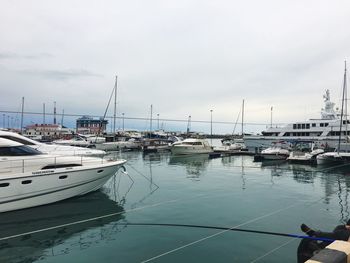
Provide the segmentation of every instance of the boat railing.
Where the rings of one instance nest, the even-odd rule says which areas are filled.
[[[72,169],[72,167],[81,166],[97,165],[106,163],[111,159],[105,157],[99,158],[93,158],[85,156],[57,156],[53,157],[51,156],[49,157],[35,158],[31,158],[12,160],[8,160],[5,158],[0,159],[0,174],[4,174],[9,172],[14,173],[35,172],[48,170],[52,169],[63,168]]]

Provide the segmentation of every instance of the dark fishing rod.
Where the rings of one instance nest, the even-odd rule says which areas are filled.
[[[246,229],[235,228],[214,226],[198,225],[184,224],[162,223],[117,223],[117,225],[130,226],[152,226],[173,227],[177,227],[198,228],[207,229],[224,230],[231,231],[244,232],[262,234],[278,236],[290,237],[294,238],[305,239],[309,239],[319,241],[331,242],[336,241],[333,239],[317,237],[311,237],[309,236],[292,234],[275,232],[263,231],[258,230]]]

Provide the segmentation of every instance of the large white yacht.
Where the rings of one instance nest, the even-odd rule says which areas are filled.
[[[262,147],[269,147],[274,142],[283,140],[287,141],[306,140],[311,140],[319,144],[320,147],[326,147],[335,148],[338,142],[340,130],[340,111],[334,109],[335,103],[331,102],[329,90],[327,90],[323,96],[324,100],[324,108],[321,109],[321,118],[317,119],[311,119],[301,122],[294,122],[282,127],[271,127],[261,133],[263,135],[252,135],[244,136],[245,145],[249,148]],[[343,124],[342,133],[344,140],[350,133],[350,121],[343,117]]]
[[[0,138],[0,212],[22,209],[51,203],[91,192],[99,189],[119,170],[126,161],[121,159],[117,161],[94,157],[68,156],[60,156],[44,154],[26,145],[6,139]]]

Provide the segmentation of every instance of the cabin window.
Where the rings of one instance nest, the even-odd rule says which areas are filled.
[[[291,133],[287,132],[282,136],[290,136],[290,134]]]
[[[297,129],[301,129],[301,124],[297,124]]]
[[[320,123],[320,127],[324,127],[324,123]]]
[[[295,124],[293,124],[293,129],[297,129],[297,125]]]
[[[64,168],[72,167],[81,166],[81,164],[51,164],[53,165],[48,165],[42,168],[42,170],[49,169]]]
[[[310,129],[310,124],[306,124],[306,129]]]
[[[0,148],[0,156],[20,156],[35,155],[42,154],[42,153],[30,147],[25,145],[20,145],[22,146],[8,147],[4,147]]]
[[[25,180],[20,183],[24,184],[28,184],[32,183],[32,180]]]
[[[326,128],[329,124],[330,123],[325,123],[324,125]]]
[[[312,127],[316,127],[316,123],[312,123]]]
[[[302,129],[305,129],[305,124],[302,124]]]
[[[59,179],[65,179],[69,176],[65,175],[61,175],[60,177],[59,175]]]
[[[0,183],[0,187],[7,187],[11,184],[8,183]]]
[[[293,136],[296,136],[296,133],[293,133]]]

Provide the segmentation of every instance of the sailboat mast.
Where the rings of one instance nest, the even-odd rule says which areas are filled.
[[[24,108],[24,97],[22,97],[22,104],[21,119],[21,124],[20,131],[22,135],[23,132],[23,122]]]
[[[116,78],[114,90],[114,108],[113,123],[113,133],[115,133],[116,129],[115,130],[116,124],[116,116],[117,100],[117,75]]]
[[[244,127],[243,129],[244,123],[244,100],[243,98],[242,109],[242,121],[241,125],[242,123],[241,130],[242,137],[243,139],[244,131]]]
[[[340,130],[338,142],[338,147],[337,151],[339,155],[341,139],[342,128],[343,120],[344,104],[345,95],[346,87],[346,76],[347,70],[346,66],[346,62],[345,60],[345,65],[344,76],[343,85],[342,102],[341,112],[340,125]]]
[[[150,134],[149,135],[151,139],[152,125],[152,119],[153,109],[153,105],[151,104],[150,120]]]

